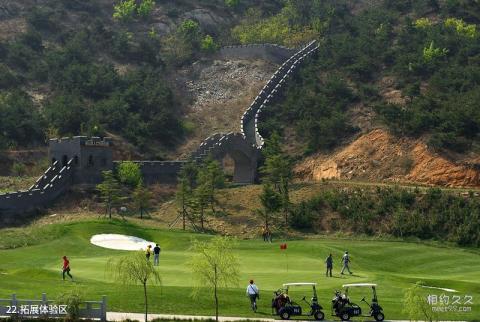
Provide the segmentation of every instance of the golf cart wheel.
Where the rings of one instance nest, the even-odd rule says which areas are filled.
[[[350,320],[350,316],[348,312],[344,312],[346,313],[342,313],[340,316],[340,317],[342,321],[346,321]]]
[[[290,318],[290,313],[286,310],[282,310],[284,311],[280,312],[280,315],[281,319],[285,320],[289,320]]]
[[[384,314],[381,312],[377,313],[374,314],[374,319],[377,321],[383,321],[384,319]]]
[[[324,314],[322,311],[318,311],[313,314],[313,315],[315,319],[315,320],[319,321],[323,320],[325,315]]]

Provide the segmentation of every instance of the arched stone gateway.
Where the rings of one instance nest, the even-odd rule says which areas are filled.
[[[210,155],[221,163],[227,154],[234,160],[233,182],[237,184],[251,184],[256,180],[258,160],[260,155],[259,150],[253,146],[248,144],[244,137],[239,133],[229,133],[221,136],[220,139],[205,152],[205,156]]]
[[[262,110],[268,108],[275,102],[281,99],[287,83],[298,69],[303,61],[315,53],[318,49],[317,41],[312,42],[296,51],[284,47],[266,44],[262,45],[236,46],[224,48],[217,54],[221,57],[248,58],[261,58],[280,63],[284,61],[242,116],[240,123],[241,133],[220,133],[214,134],[203,141],[196,151],[191,154],[190,159],[200,163],[210,155],[215,159],[222,162],[227,154],[234,161],[233,182],[237,184],[250,184],[256,182],[258,163],[260,156],[260,152],[264,145],[264,141],[259,131],[259,121]],[[69,189],[71,184],[98,184],[102,179],[102,171],[114,169],[119,161],[113,162],[112,157],[111,139],[107,138],[88,137],[75,137],[50,140],[49,152],[52,164],[28,191],[0,194],[0,224],[10,222],[29,211],[48,206],[60,195]],[[182,159],[175,161],[135,161],[140,165],[144,178],[144,183],[175,183],[179,172],[187,161]]]

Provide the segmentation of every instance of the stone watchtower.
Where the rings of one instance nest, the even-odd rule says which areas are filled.
[[[96,184],[102,181],[102,171],[114,169],[112,154],[112,143],[110,138],[105,138],[93,137],[89,138],[85,136],[76,136],[71,138],[51,139],[49,143],[49,154],[52,164],[57,160],[61,166],[65,166],[71,159],[73,170],[73,184]]]

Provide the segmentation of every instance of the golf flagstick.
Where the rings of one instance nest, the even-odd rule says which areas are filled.
[[[287,274],[289,269],[288,266],[288,254],[286,250],[285,249],[286,260],[286,264]]]
[[[288,260],[287,245],[285,242],[284,244],[280,244],[280,250],[283,250],[285,254],[286,266],[287,274],[288,272]]]

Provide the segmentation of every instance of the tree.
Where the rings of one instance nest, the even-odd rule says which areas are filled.
[[[206,181],[205,183],[208,188],[208,198],[212,212],[215,213],[215,208],[214,206],[217,201],[215,197],[216,189],[225,186],[225,177],[222,169],[219,162],[209,157],[204,164],[204,168],[206,172],[205,177]]]
[[[117,170],[118,176],[121,182],[131,187],[137,187],[141,184],[142,180],[142,174],[140,168],[138,164],[131,161],[124,161],[119,164]]]
[[[103,178],[103,182],[97,185],[97,190],[101,193],[101,198],[106,207],[106,211],[111,219],[111,213],[112,207],[116,205],[123,199],[121,193],[121,189],[120,185],[111,170],[102,172]]]
[[[144,294],[145,322],[147,322],[148,314],[148,307],[147,284],[150,281],[155,284],[161,284],[161,278],[159,272],[154,267],[151,261],[146,260],[143,252],[139,251],[122,257],[108,260],[108,268],[113,274],[115,280],[125,285],[133,285],[140,282],[143,286]]]
[[[193,197],[191,201],[191,206],[194,213],[199,218],[200,222],[201,229],[204,230],[205,215],[205,211],[208,206],[210,202],[210,195],[211,191],[208,180],[206,170],[200,170],[198,174],[198,183],[197,187],[193,190]]]
[[[280,198],[280,203],[284,214],[285,224],[286,226],[288,223],[288,214],[290,210],[289,188],[293,177],[293,163],[289,156],[282,152],[281,148],[279,136],[275,131],[265,145],[265,163],[261,170],[265,177],[264,182],[268,185],[273,186]]]
[[[0,148],[6,148],[10,146],[23,145],[42,142],[44,138],[44,134],[45,122],[41,115],[37,110],[30,98],[26,93],[19,91],[0,93]]]
[[[274,190],[270,184],[264,184],[262,193],[260,196],[261,203],[264,209],[257,212],[263,217],[265,224],[265,228],[269,228],[269,220],[273,214],[277,212],[281,208],[282,202],[281,196]]]
[[[213,215],[215,212],[215,207],[216,199],[215,197],[216,189],[224,185],[225,180],[223,172],[218,162],[210,157],[203,162],[202,166],[198,170],[196,182],[197,184],[194,190],[193,195],[192,205],[195,212],[199,217],[202,230],[204,229],[204,223],[206,214],[205,210],[210,206]]]
[[[146,212],[150,208],[152,196],[148,189],[146,189],[142,182],[140,182],[135,189],[133,193],[133,199],[135,207],[140,211],[140,218],[144,219],[143,218],[143,213]]]
[[[189,216],[188,211],[188,207],[192,205],[193,193],[194,188],[196,184],[196,180],[198,172],[198,167],[193,161],[189,161],[184,165],[179,173],[178,182],[177,186],[176,199],[177,203],[180,208],[179,211],[182,217],[183,230],[187,229],[186,228],[186,218]]]
[[[238,260],[233,251],[233,242],[231,238],[217,236],[207,242],[203,242],[195,240],[193,244],[193,250],[195,254],[189,264],[194,277],[197,283],[194,288],[193,295],[196,296],[206,287],[213,290],[213,295],[215,302],[215,311],[216,321],[218,321],[219,309],[218,291],[220,287],[226,287],[238,285],[238,278],[239,274],[238,267]]]
[[[414,285],[406,290],[404,296],[404,313],[406,313],[411,321],[417,321],[421,320],[430,321],[435,321],[437,320],[434,313],[431,308],[425,295],[422,295],[422,286],[425,282],[417,281]]]
[[[152,12],[155,5],[155,4],[154,0],[143,0],[141,4],[138,6],[137,11],[138,15],[142,17],[148,17],[151,13]]]

